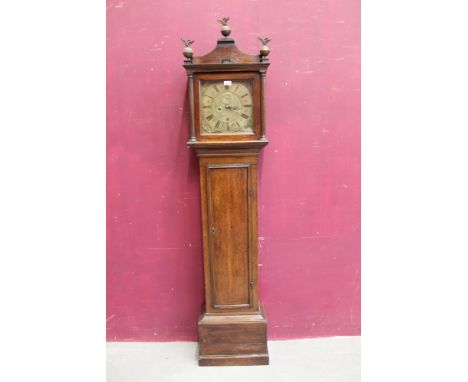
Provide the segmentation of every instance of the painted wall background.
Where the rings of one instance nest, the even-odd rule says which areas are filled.
[[[269,339],[360,334],[360,0],[249,1],[109,0],[107,27],[107,164],[107,339],[121,341],[197,340],[196,323],[203,296],[201,229],[197,158],[185,145],[188,135],[187,79],[183,68],[182,37],[196,40],[193,46],[196,56],[212,51],[220,34],[216,19],[230,15],[232,36],[241,50],[254,54],[260,48],[256,36],[271,36],[271,64],[267,76],[267,132],[271,143],[264,149],[260,164],[259,214],[260,218],[260,294],[269,322]]]

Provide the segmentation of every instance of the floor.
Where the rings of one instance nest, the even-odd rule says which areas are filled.
[[[234,381],[251,382],[274,381],[297,382],[360,382],[360,337],[330,337],[326,338],[280,341],[269,341],[270,366],[222,367],[199,367],[196,360],[197,346],[195,342],[138,343],[132,342],[107,342],[107,382],[164,382],[180,381],[227,382]]]

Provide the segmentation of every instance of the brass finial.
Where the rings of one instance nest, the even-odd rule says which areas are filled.
[[[271,39],[267,37],[263,38],[258,37],[258,40],[262,43],[262,47],[260,49],[260,55],[262,59],[266,59],[266,55],[267,57],[270,52],[270,48],[266,45],[271,41]]]
[[[216,20],[222,25],[222,27],[221,31],[222,35],[226,37],[230,35],[231,31],[230,27],[227,24],[229,20],[229,17],[225,17],[220,20]]]
[[[193,51],[191,47],[190,47],[194,42],[193,40],[185,39],[181,38],[182,42],[184,43],[185,47],[183,51],[183,54],[190,62],[193,56]]]

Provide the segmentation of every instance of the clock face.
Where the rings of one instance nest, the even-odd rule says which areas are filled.
[[[201,134],[249,134],[253,133],[253,119],[252,115],[253,111],[252,84],[252,80],[237,80],[227,81],[223,80],[213,81],[201,81],[200,91],[201,95]]]

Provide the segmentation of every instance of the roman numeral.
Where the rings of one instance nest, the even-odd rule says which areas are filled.
[[[214,116],[215,115],[211,114],[205,118],[209,121],[214,117]]]
[[[205,95],[205,96],[210,98],[213,99],[215,98],[208,95]]]
[[[215,126],[216,129],[218,129],[220,125],[220,121],[218,120]]]
[[[248,104],[250,105],[242,105],[245,107],[251,107],[253,105]]]
[[[211,108],[211,106],[203,106],[204,109],[209,108]]]
[[[248,93],[245,94],[240,97],[243,98],[249,95],[248,94]]]
[[[243,119],[248,119],[249,117],[249,116],[243,113],[242,112],[241,117],[245,118]]]
[[[214,89],[218,92],[219,92],[219,90],[217,86],[218,85],[214,85]]]
[[[236,123],[237,124],[240,129],[241,127],[241,126],[237,120]]]

